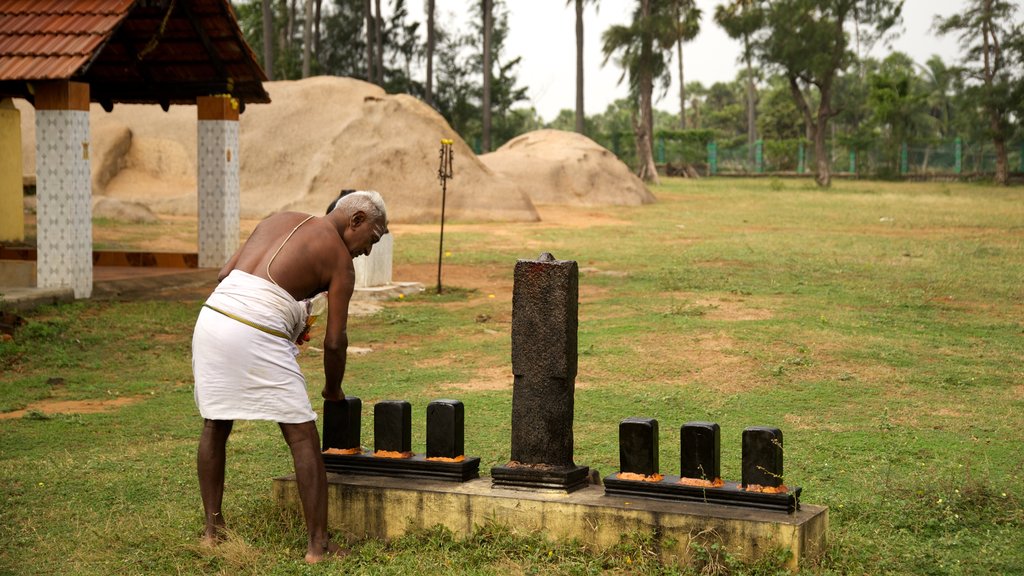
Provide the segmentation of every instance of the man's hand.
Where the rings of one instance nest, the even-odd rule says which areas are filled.
[[[311,339],[309,332],[310,332],[310,328],[308,325],[298,337],[295,343],[300,346],[307,342]]]
[[[326,387],[322,390],[321,394],[324,399],[328,401],[341,401],[345,399],[345,395],[340,387],[335,390],[330,390]]]

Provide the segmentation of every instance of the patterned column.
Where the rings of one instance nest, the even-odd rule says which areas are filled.
[[[53,81],[36,85],[35,102],[36,113],[37,217],[37,285],[42,288],[71,287],[76,298],[89,298],[93,285],[90,165],[89,160],[89,84],[65,81]]]
[[[220,268],[231,256],[238,247],[240,210],[239,191],[239,116],[237,102],[227,95],[201,97],[197,98],[198,112],[197,174],[198,190],[198,267]]]

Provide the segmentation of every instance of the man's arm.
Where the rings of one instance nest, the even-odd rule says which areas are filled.
[[[342,383],[344,377],[348,342],[347,335],[347,325],[348,307],[354,288],[354,269],[350,258],[342,258],[332,277],[328,290],[328,317],[326,334],[324,340],[324,363],[325,385],[322,395],[327,400],[340,400],[344,398]]]

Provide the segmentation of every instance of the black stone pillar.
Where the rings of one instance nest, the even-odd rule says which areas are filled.
[[[428,404],[426,418],[426,458],[457,458],[464,455],[464,408],[463,403],[457,400],[442,399],[433,401]]]
[[[361,413],[362,404],[359,397],[348,396],[340,401],[324,401],[323,410],[323,435],[322,440],[323,450],[333,449],[352,450],[361,449],[360,441]]]
[[[577,368],[578,286],[578,264],[574,261],[558,261],[550,253],[543,253],[536,261],[522,260],[515,263],[512,320],[512,370],[514,374],[511,433],[511,461],[508,466],[492,468],[493,484],[531,487],[530,477],[538,478],[537,487],[573,490],[585,485],[588,468],[576,466],[573,460],[573,424],[575,379]]]
[[[720,426],[716,423],[695,421],[686,423],[680,429],[680,476],[684,478],[702,479],[712,482],[720,478]]]
[[[374,452],[383,451],[405,453],[411,453],[411,404],[406,401],[381,401],[374,405]]]
[[[783,436],[780,429],[771,427],[749,427],[742,432],[742,486],[757,485],[764,487],[780,487],[783,483]]]
[[[619,427],[619,444],[620,472],[639,474],[645,476],[651,476],[659,473],[659,467],[658,420],[648,418],[628,418],[621,421]]]

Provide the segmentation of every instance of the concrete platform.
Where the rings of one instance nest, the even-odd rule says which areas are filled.
[[[816,561],[825,549],[828,520],[828,508],[804,504],[794,514],[709,504],[605,496],[602,485],[590,485],[572,493],[543,493],[491,487],[490,477],[459,483],[328,473],[329,525],[336,535],[344,539],[390,538],[441,524],[462,538],[471,534],[475,527],[491,522],[508,525],[523,533],[539,532],[554,540],[574,539],[601,550],[618,544],[622,536],[638,532],[652,534],[664,560],[687,564],[692,555],[691,541],[709,545],[717,542],[733,555],[750,562],[772,549],[789,549],[792,553],[787,568],[795,571]],[[273,496],[280,507],[301,515],[294,475],[273,479]]]

